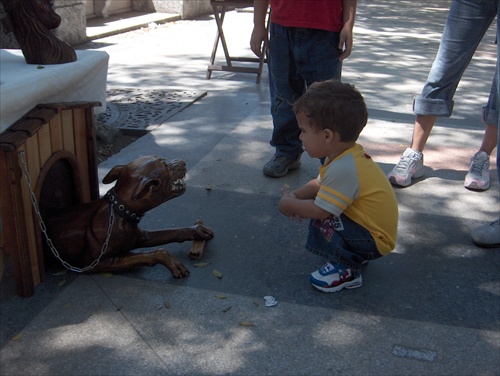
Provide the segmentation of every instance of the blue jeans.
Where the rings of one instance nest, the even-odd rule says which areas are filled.
[[[375,241],[369,231],[352,220],[344,214],[339,217],[332,215],[326,219],[322,220],[311,220],[309,226],[309,235],[305,246],[308,251],[326,258],[333,263],[357,270],[360,269],[363,261],[373,260],[382,257],[377,248]]]
[[[444,29],[437,55],[433,63],[426,82],[423,88],[421,95],[415,98],[413,110],[416,115],[433,115],[441,117],[450,117],[453,109],[453,98],[457,87],[461,78],[480,42],[497,14],[498,6],[498,0],[453,0]]]
[[[305,91],[308,86],[315,82],[334,78],[340,80],[342,63],[339,59],[341,52],[338,48],[339,40],[339,33],[315,29],[284,27],[271,22],[270,29],[270,36],[268,56],[269,79],[271,102],[271,113],[273,120],[273,131],[270,143],[276,150],[276,154],[285,156],[295,160],[302,152],[302,145],[299,138],[300,132],[295,115],[292,108],[293,104]]]
[[[500,7],[497,11],[497,56],[496,75],[497,79],[493,84],[495,87],[497,93],[496,98],[496,109],[500,108],[500,102],[498,94],[500,90],[498,77],[500,77],[500,63],[499,65],[500,57],[500,50],[498,46],[498,41],[500,41]],[[497,133],[498,140],[497,147],[497,155],[496,163],[498,179],[500,183],[500,120],[497,124],[499,130]]]
[[[498,61],[490,92],[487,105],[483,107],[483,116],[482,121],[486,124],[498,127],[499,116],[498,109],[499,100],[498,95],[498,72],[497,74],[498,68]]]

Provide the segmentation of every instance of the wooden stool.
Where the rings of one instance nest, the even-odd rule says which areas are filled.
[[[212,0],[211,4],[217,27],[216,37],[215,40],[207,71],[206,79],[210,79],[212,71],[225,71],[257,74],[256,83],[260,83],[264,63],[266,62],[266,57],[265,44],[262,48],[262,58],[236,57],[230,55],[224,34],[223,25],[226,11],[238,7],[248,7],[253,6],[253,0]],[[225,55],[226,65],[216,65],[214,64],[219,41],[220,40]],[[233,62],[243,62],[258,63],[258,67],[246,67],[233,65]],[[269,15],[268,13],[267,25],[267,29],[269,33]]]

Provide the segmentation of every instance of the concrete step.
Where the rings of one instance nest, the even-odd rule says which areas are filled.
[[[87,20],[87,36],[88,40],[93,40],[121,33],[146,27],[152,23],[159,24],[180,20],[181,18],[180,14],[162,13],[127,12],[104,18],[93,18]]]

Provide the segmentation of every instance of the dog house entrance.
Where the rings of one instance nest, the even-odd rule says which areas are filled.
[[[78,170],[78,164],[73,155],[65,152],[58,152],[48,161],[42,169],[40,180],[40,193],[34,195],[39,198],[38,202],[41,218],[45,220],[51,211],[69,207],[83,203],[80,174]],[[40,237],[36,242],[42,247],[43,251],[44,268],[47,269],[61,264],[56,260],[43,235],[37,232]]]
[[[78,165],[72,155],[63,155],[67,153],[57,153],[42,169],[42,175],[46,175],[41,180],[41,186],[40,193],[36,195],[40,198],[39,205],[42,218],[46,217],[47,212],[53,209],[63,208],[75,205],[83,202],[81,187],[81,183],[79,176]],[[43,173],[46,169],[46,174]]]

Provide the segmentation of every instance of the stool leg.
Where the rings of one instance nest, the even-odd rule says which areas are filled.
[[[211,55],[209,61],[209,65],[207,69],[206,80],[210,79],[212,71],[211,66],[214,64],[220,36],[219,28],[217,22],[217,28],[216,35]],[[212,3],[213,12],[215,17],[217,18],[218,16],[218,10],[217,5],[213,4]]]
[[[222,5],[222,9],[220,17],[219,18],[217,13],[215,16],[215,19],[217,23],[218,28],[220,37],[220,39],[223,49],[226,61],[228,67],[231,67],[232,65],[230,56],[225,38],[223,28],[223,24],[225,16],[226,11],[226,7]]]

